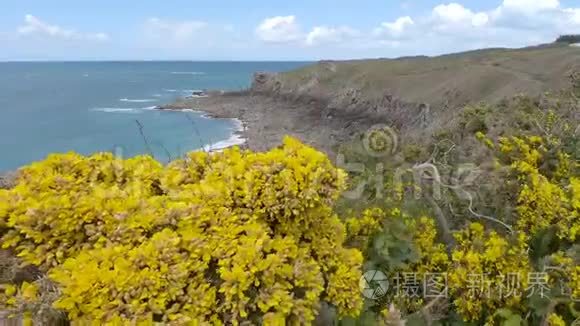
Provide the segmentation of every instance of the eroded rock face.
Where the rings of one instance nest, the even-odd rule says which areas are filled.
[[[276,94],[280,92],[282,85],[278,73],[258,72],[253,75],[254,76],[251,89],[253,93],[266,94]]]

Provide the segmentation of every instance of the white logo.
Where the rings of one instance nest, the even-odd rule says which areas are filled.
[[[378,158],[383,157],[397,153],[398,142],[398,138],[396,132],[391,128],[385,125],[381,124],[379,125],[375,125],[365,132],[363,139],[363,145],[367,153],[372,156]]]
[[[360,278],[359,282],[359,286],[362,293],[364,297],[375,300],[385,296],[389,287],[389,282],[386,275],[382,272],[377,270],[369,270]]]

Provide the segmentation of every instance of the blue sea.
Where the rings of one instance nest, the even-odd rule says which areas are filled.
[[[160,161],[165,162],[192,150],[199,149],[210,144],[215,147],[225,146],[236,141],[232,136],[239,124],[233,120],[208,118],[198,112],[165,112],[152,109],[157,105],[168,103],[190,94],[193,90],[210,89],[234,90],[249,87],[254,71],[287,71],[307,64],[297,62],[5,62],[0,64],[0,171],[12,170],[34,161],[41,160],[49,153],[74,151],[85,154],[103,151],[112,151],[125,157],[150,152]]]

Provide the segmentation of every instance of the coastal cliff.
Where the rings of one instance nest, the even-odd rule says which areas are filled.
[[[539,95],[549,90],[558,90],[568,87],[572,73],[580,70],[580,51],[576,48],[555,44],[520,49],[490,49],[433,57],[410,57],[406,58],[341,61],[322,61],[297,70],[281,73],[256,72],[250,88],[245,91],[211,95],[205,98],[193,98],[166,105],[162,109],[191,109],[204,111],[215,117],[241,119],[245,124],[244,135],[248,141],[247,146],[255,150],[264,150],[278,144],[283,134],[292,135],[328,153],[334,153],[338,144],[346,142],[376,124],[386,124],[398,131],[403,143],[418,143],[443,129],[455,128],[458,124],[462,109],[468,105],[482,102],[497,104],[518,94]]]

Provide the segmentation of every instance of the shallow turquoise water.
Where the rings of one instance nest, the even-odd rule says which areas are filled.
[[[101,151],[115,151],[127,157],[147,152],[147,147],[139,130],[140,123],[150,148],[157,159],[164,161],[211,143],[223,142],[230,138],[235,127],[234,121],[209,119],[197,112],[163,112],[150,109],[156,105],[170,102],[197,89],[240,89],[248,86],[255,71],[285,71],[304,65],[296,62],[79,62],[52,63],[0,63],[0,171],[14,169],[30,162],[43,159],[48,153],[74,151],[85,154]]]

